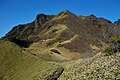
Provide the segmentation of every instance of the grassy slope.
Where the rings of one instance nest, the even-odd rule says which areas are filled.
[[[48,76],[52,75],[54,77],[52,77],[53,79],[59,76],[60,72],[61,74],[63,70],[64,69],[53,62],[47,62],[40,59],[38,60],[34,58],[27,56],[24,54],[23,55],[23,50],[17,46],[7,41],[1,41],[0,39],[0,80],[36,80],[40,79],[40,80],[44,79],[43,80],[51,78]],[[56,71],[57,73],[54,72]]]
[[[80,53],[75,52],[71,52],[69,49],[65,49],[64,46],[62,47],[58,47],[58,46],[66,45],[71,43],[79,36],[75,35],[72,35],[74,34],[67,32],[68,33],[64,33],[68,30],[68,27],[64,25],[60,24],[58,24],[56,25],[51,27],[45,34],[51,36],[51,38],[44,40],[42,40],[38,42],[34,43],[28,48],[25,49],[31,52],[31,53],[36,55],[37,56],[46,60],[59,61],[69,60],[71,59],[78,58],[80,57]],[[59,51],[61,53],[59,54],[55,53],[50,51],[51,49],[55,49]],[[51,33],[54,32],[53,34]]]
[[[46,61],[44,61],[40,59],[39,60],[32,57],[26,56],[25,54],[25,50],[23,54],[23,50],[17,46],[7,41],[0,41],[0,80],[54,80],[59,77],[59,80],[69,80],[67,79],[74,80],[72,79],[79,80],[94,80],[98,79],[105,80],[111,79],[109,80],[115,80],[113,79],[119,80],[120,78],[120,54],[118,53],[108,56],[101,55],[96,55],[95,57],[82,60],[82,59],[75,60],[71,61],[64,62],[62,63],[58,63]],[[62,76],[61,74],[62,72]],[[59,66],[60,65],[62,66]]]
[[[0,41],[0,80],[54,80],[59,77],[59,80],[69,80],[67,79],[74,80],[98,80],[96,79],[105,80],[119,80],[120,78],[120,53],[117,53],[109,56],[105,56],[100,54],[101,55],[96,55],[95,57],[86,59],[81,59],[70,61],[65,62],[61,63],[58,63],[46,61],[39,59],[39,60],[29,56],[26,56],[26,55],[25,51],[17,46],[7,41]],[[62,76],[61,74],[62,72]]]

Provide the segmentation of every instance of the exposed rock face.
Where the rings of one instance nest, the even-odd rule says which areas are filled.
[[[38,14],[35,21],[35,27],[42,27],[47,21],[52,20],[50,19],[55,16],[50,15],[52,16],[43,14]]]
[[[96,46],[99,48],[102,46],[101,42],[106,42],[111,36],[116,35],[120,35],[120,30],[118,26],[120,25],[119,22],[119,20],[113,24],[112,22],[103,18],[97,18],[97,17],[93,15],[87,16],[78,16],[74,14],[67,10],[64,11],[55,16],[53,16],[42,14],[37,15],[36,20],[31,23],[20,25],[19,25],[15,27],[8,33],[6,35],[4,38],[6,38],[15,43],[23,47],[28,47],[33,50],[38,50],[39,53],[43,51],[44,55],[40,54],[43,57],[45,54],[53,57],[56,56],[63,60],[67,60],[65,59],[64,58],[68,55],[63,52],[63,49],[64,47],[67,53],[68,49],[71,53],[72,57],[71,56],[67,57],[70,59],[77,58],[79,57],[75,57],[79,55],[73,53],[82,53],[81,56],[84,57],[90,57],[94,55],[91,45]],[[55,54],[54,56],[50,54],[51,47],[54,50],[58,49],[58,50],[61,55]],[[39,50],[43,48],[47,50]],[[17,42],[20,41],[22,42]],[[30,45],[31,43],[31,47]],[[62,54],[62,58],[61,56]],[[34,43],[35,42],[37,43]]]
[[[119,19],[113,24],[114,26],[116,36],[117,35],[119,35],[120,33],[120,19]]]
[[[120,19],[117,19],[119,20],[114,23],[114,24],[118,26],[120,26]]]
[[[43,14],[38,14],[35,20],[35,21],[32,22],[27,24],[21,24],[17,26],[13,27],[13,29],[9,32],[8,32],[4,38],[6,38],[13,42],[15,42],[15,43],[19,45],[18,42],[16,43],[17,42],[13,40],[17,40],[16,39],[20,41],[26,41],[22,44],[21,42],[20,46],[24,47],[28,47],[29,44],[26,43],[32,43],[33,41],[29,39],[30,37],[34,35],[38,30],[39,32],[39,28],[40,30],[46,22],[50,20],[53,16],[51,16]],[[24,46],[25,45],[27,46]]]

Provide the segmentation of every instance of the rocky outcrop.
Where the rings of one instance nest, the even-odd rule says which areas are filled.
[[[51,20],[53,16],[51,15],[52,16],[43,14],[38,14],[35,20],[35,21],[32,22],[27,24],[21,24],[17,26],[13,27],[14,28],[3,37],[4,38],[6,38],[11,41],[19,45],[20,46],[24,47],[28,47],[30,43],[31,44],[33,41],[32,40],[34,39],[28,39],[37,33],[43,26],[47,21]],[[23,43],[21,43],[22,40]]]

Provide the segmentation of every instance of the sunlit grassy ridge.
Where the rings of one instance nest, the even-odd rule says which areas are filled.
[[[60,24],[56,24],[58,25],[55,25],[49,28],[49,29],[45,34],[45,36],[49,37],[48,38],[44,40],[41,40],[37,42],[32,44],[29,48],[25,49],[27,50],[34,54],[40,58],[42,58],[46,60],[55,61],[63,61],[72,59],[80,57],[80,53],[70,51],[69,49],[64,48],[64,45],[66,45],[70,44],[78,38],[78,35],[74,34],[66,25]],[[55,49],[57,52],[57,54],[55,51],[54,53]],[[54,50],[54,51],[50,51],[53,50]]]
[[[32,57],[33,56],[29,57],[31,56],[26,56],[26,54],[24,50],[19,47],[14,44],[7,41],[1,41],[0,39],[0,80],[38,80],[37,78],[40,76],[43,80],[48,79],[50,75],[55,75],[51,78],[53,79],[59,77],[60,73],[61,74],[63,70],[63,68],[58,66],[56,63],[52,62],[48,62],[40,59],[38,60]],[[57,73],[56,75],[54,72],[55,70]],[[44,74],[47,76],[42,75]],[[39,80],[41,80],[40,78]]]

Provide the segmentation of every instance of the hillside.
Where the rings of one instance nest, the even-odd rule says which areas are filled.
[[[22,47],[27,48],[26,50],[30,51],[32,53],[37,56],[46,60],[59,61],[69,60],[71,59],[86,58],[91,57],[93,56],[102,50],[106,45],[107,40],[111,38],[112,36],[117,35],[119,36],[120,35],[119,30],[120,32],[119,25],[119,20],[114,23],[111,23],[110,21],[103,18],[97,18],[97,17],[93,15],[87,16],[80,16],[76,15],[71,12],[67,10],[66,10],[62,12],[61,12],[57,15],[49,15],[41,14],[37,15],[36,20],[31,23],[20,25],[19,25],[15,27],[9,32],[6,35],[3,39],[6,39],[17,44]]]
[[[63,68],[56,63],[52,62],[48,62],[40,59],[35,58],[37,57],[32,56],[27,52],[23,50],[23,49],[12,43],[7,41],[1,41],[0,39],[0,80],[36,80],[40,79],[38,80],[43,80],[51,78],[51,80],[53,80],[58,77],[62,73],[63,69]],[[53,77],[48,77],[51,75],[53,75]],[[57,73],[55,74],[54,72],[56,71]]]
[[[116,53],[112,55],[106,56],[105,55],[100,53],[97,55],[91,58],[85,59],[80,59],[71,61],[63,62],[53,62],[45,61],[41,59],[39,59],[31,55],[30,54],[14,44],[10,42],[6,41],[0,41],[0,73],[0,80],[58,80],[66,80],[70,79],[71,80],[75,79],[76,80],[81,80],[85,79],[86,80],[94,80],[98,79],[103,80],[119,80],[120,78],[120,53]]]
[[[38,14],[33,22],[25,24],[21,24],[17,26],[13,27],[13,29],[8,32],[0,41],[0,80],[119,80],[120,78],[120,24],[120,20],[119,20],[114,23],[108,20],[103,18],[99,18],[94,15],[93,14],[88,16],[76,15],[68,10],[64,10],[56,15],[52,15]]]
[[[120,78],[120,53],[117,53],[113,55],[109,56],[105,56],[101,55],[101,52],[100,54],[92,58],[82,60],[82,59],[72,61],[68,62],[65,62],[61,64],[63,65],[65,69],[64,71],[58,80],[70,80],[68,79],[73,80],[119,80]]]

